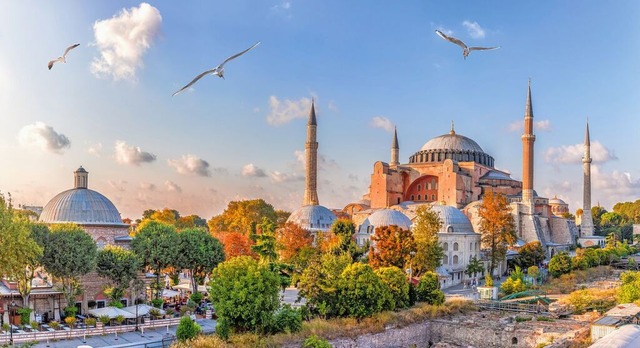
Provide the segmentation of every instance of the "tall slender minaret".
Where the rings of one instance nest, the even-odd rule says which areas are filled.
[[[317,186],[317,154],[318,144],[316,140],[316,131],[317,127],[314,103],[312,99],[312,104],[307,125],[307,140],[305,144],[306,166],[306,184],[303,202],[303,206],[312,205],[318,205]]]
[[[397,130],[394,126],[394,134],[392,142],[391,153],[391,161],[390,165],[395,166],[399,165],[399,148],[397,136]]]
[[[534,148],[535,136],[533,132],[533,113],[531,95],[530,80],[529,80],[524,122],[524,134],[522,135],[523,153],[523,164],[522,203],[528,205],[530,208],[530,212],[533,212],[533,196],[534,168]]]
[[[590,167],[592,160],[590,156],[590,144],[589,125],[587,119],[584,147],[583,168],[583,213],[581,223],[581,236],[593,236],[594,232],[594,227],[591,212],[591,172]]]

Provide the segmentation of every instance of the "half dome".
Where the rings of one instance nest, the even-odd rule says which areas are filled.
[[[302,228],[313,232],[316,231],[320,231],[325,232],[330,230],[333,223],[336,219],[335,214],[325,207],[320,205],[306,205],[292,212],[286,222],[294,222]]]

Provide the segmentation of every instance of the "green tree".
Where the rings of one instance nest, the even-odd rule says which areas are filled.
[[[535,285],[539,281],[540,271],[538,266],[530,266],[527,270],[527,275],[533,279]]]
[[[131,282],[136,278],[140,269],[140,262],[136,255],[131,251],[121,247],[108,245],[102,250],[98,251],[97,256],[96,270],[98,275],[109,280],[113,287],[110,291],[112,302],[119,302],[124,295]]]
[[[621,284],[618,289],[617,296],[618,303],[632,303],[640,299],[640,272],[634,271],[625,271],[620,275]]]
[[[508,246],[514,244],[516,240],[515,228],[510,208],[508,204],[506,196],[502,194],[495,194],[491,191],[485,195],[479,208],[479,215],[481,219],[480,226],[482,244],[489,248],[489,260],[490,258],[489,271],[492,274],[498,263],[502,261],[505,257]]]
[[[314,261],[305,269],[300,277],[298,285],[299,292],[301,297],[307,299],[307,305],[311,312],[319,314],[325,318],[338,315],[338,290],[340,277],[342,273],[352,262],[351,256],[345,254],[341,255],[325,254],[318,260]]]
[[[263,332],[269,327],[274,311],[279,307],[278,293],[279,289],[279,280],[277,275],[270,271],[266,265],[262,265],[250,257],[246,256],[240,256],[219,264],[212,272],[210,284],[210,298],[216,310],[219,320],[217,325],[223,327],[223,331],[231,327],[238,332],[248,331]]]
[[[433,272],[440,266],[444,255],[444,251],[439,243],[437,234],[440,230],[442,226],[442,221],[438,213],[432,210],[430,205],[422,205],[416,211],[416,216],[412,230],[416,246],[416,253],[411,261],[412,271],[414,275],[419,276],[425,272],[429,271]]]
[[[204,228],[205,230],[208,228],[206,219],[202,218],[197,215],[188,215],[190,216],[179,217],[176,222],[175,225],[178,230],[183,230],[189,228]]]
[[[358,247],[354,239],[355,229],[355,224],[351,220],[345,219],[337,219],[333,224],[331,228],[333,235],[337,238],[338,242],[336,247],[331,252],[337,255],[343,253],[351,256],[352,260],[355,261],[359,259],[367,250],[363,248]]]
[[[391,295],[387,288],[369,265],[360,263],[353,263],[346,268],[341,275],[339,284],[338,297],[340,301],[339,312],[340,315],[358,318],[366,317],[383,310],[385,304]]]
[[[369,263],[373,268],[388,267],[393,266],[402,269],[409,263],[411,257],[411,253],[415,253],[416,247],[412,232],[409,230],[405,230],[395,225],[390,226],[376,227],[373,237],[371,235],[372,245],[369,252]]]
[[[66,224],[56,224],[51,227],[51,232],[46,240],[46,244],[44,248],[42,263],[48,273],[60,281],[66,302],[68,307],[73,307],[76,297],[82,292],[80,278],[95,269],[97,253],[97,247],[92,237],[88,234],[78,225],[68,223]]]
[[[274,261],[277,259],[276,244],[276,226],[273,221],[266,218],[263,218],[255,233],[249,235],[255,244],[251,246],[252,251],[258,255],[262,263],[269,263]]]
[[[640,223],[640,199],[633,202],[622,202],[616,203],[613,207],[613,211],[623,216],[627,222],[638,224]]]
[[[162,292],[162,288],[160,278],[162,269],[172,266],[177,258],[177,254],[179,238],[174,226],[152,220],[138,231],[131,243],[131,248],[138,257],[143,267],[153,271],[156,276],[155,289],[155,298],[160,298]]]
[[[215,216],[208,222],[210,232],[240,232],[249,235],[252,231],[252,227],[262,222],[263,218],[267,218],[271,221],[278,221],[278,217],[272,205],[268,204],[262,199],[254,199],[256,200],[233,201],[229,202],[228,206],[221,215]]]
[[[222,244],[203,228],[187,228],[178,234],[178,241],[175,264],[178,269],[185,269],[190,270],[192,294],[198,293],[198,284],[203,283],[205,278],[217,265],[225,260],[224,248]]]
[[[477,274],[482,274],[486,271],[485,270],[483,263],[474,255],[471,259],[467,266],[467,268],[464,272],[470,277],[476,277]]]
[[[418,283],[416,290],[418,298],[418,301],[425,302],[432,305],[439,305],[444,303],[445,299],[444,293],[440,289],[440,285],[437,274],[433,272],[427,272],[423,274]]]
[[[592,218],[595,230],[599,233],[601,232],[601,218],[603,214],[607,212],[603,207],[599,206],[595,206],[591,208],[591,210]]]
[[[519,249],[518,255],[515,259],[515,264],[519,266],[524,269],[534,265],[537,265],[543,262],[545,258],[545,253],[544,249],[539,241],[533,241],[526,244]]]
[[[572,261],[570,256],[565,252],[560,252],[552,257],[549,263],[548,268],[551,275],[555,277],[558,277],[564,274],[571,272],[572,268]]]
[[[406,308],[410,306],[409,291],[409,283],[402,269],[395,267],[383,267],[375,270],[376,274],[387,288],[388,292],[390,293],[389,300],[385,305],[385,309],[392,310]]]
[[[179,341],[184,342],[188,340],[192,339],[198,336],[201,331],[202,331],[200,326],[188,316],[182,317],[176,330],[176,336]]]

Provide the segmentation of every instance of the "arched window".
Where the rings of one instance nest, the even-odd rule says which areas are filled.
[[[513,345],[517,345],[518,343],[518,339],[515,337],[514,336],[511,340],[511,344]]]
[[[414,199],[414,195],[413,196],[412,194],[410,198],[412,202]]]
[[[448,251],[448,243],[444,242],[442,247],[443,249],[443,251]]]
[[[448,225],[450,226],[447,227],[447,232],[450,233],[454,232],[453,226]]]
[[[443,265],[448,265],[449,263],[449,259],[447,255],[444,255],[443,258]]]
[[[433,194],[432,193],[431,200],[434,201],[436,200],[436,196]]]
[[[457,255],[454,255],[453,258],[453,264],[456,265],[457,265],[459,260]]]
[[[473,243],[470,243],[470,245],[469,250],[471,251],[475,250],[473,248]]]
[[[422,195],[418,194],[417,199],[419,202],[421,200],[421,196]]]
[[[397,198],[397,204],[400,204],[401,200],[400,202],[400,198]]]
[[[459,246],[457,242],[456,241],[453,245],[453,249],[454,251],[458,251],[459,250]]]
[[[421,191],[421,186],[419,183],[417,186],[417,191]]]

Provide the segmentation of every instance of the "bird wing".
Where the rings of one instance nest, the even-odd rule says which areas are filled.
[[[69,46],[64,52],[64,53],[62,57],[66,57],[67,53],[71,50],[79,46],[81,44],[76,44]]]
[[[236,58],[247,52],[255,47],[260,44],[260,41],[257,42],[257,43],[245,50],[241,52],[231,56],[224,61],[219,65],[219,68],[221,68],[225,65],[224,64],[231,60]]]
[[[59,58],[49,61],[48,65],[48,69],[51,70],[54,64],[62,60],[62,57],[59,57]]]
[[[442,38],[459,46],[466,50],[467,47],[465,43],[460,40],[453,37],[448,36],[438,30],[435,30],[436,34]]]
[[[172,96],[174,96],[193,85],[194,84],[200,79],[204,76],[211,73],[215,72],[218,68],[217,66],[216,68],[209,70],[206,71],[202,73],[197,76],[190,82],[179,90],[175,92]]]
[[[469,51],[480,50],[493,50],[498,49],[501,47],[499,46],[497,47],[469,47]]]

